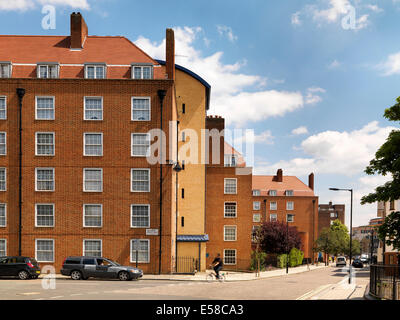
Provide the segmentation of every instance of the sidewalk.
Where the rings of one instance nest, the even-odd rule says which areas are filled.
[[[237,272],[231,271],[222,271],[226,277],[226,281],[244,281],[255,280],[265,278],[275,277],[282,276],[286,275],[286,269],[279,269],[277,270],[260,272],[260,277],[256,277],[256,273]],[[145,274],[141,280],[159,280],[182,281],[206,281],[207,272],[199,272],[194,275],[169,274],[157,275]],[[289,274],[293,274],[310,271],[318,269],[325,268],[325,265],[321,265],[317,266],[309,265],[309,270],[307,266],[302,266],[293,268],[289,268]]]
[[[298,300],[365,300],[369,300],[368,289],[369,282],[369,278],[354,278],[354,282],[351,284],[348,283],[348,275],[342,280],[335,284],[329,284],[318,288],[308,293],[297,299]]]

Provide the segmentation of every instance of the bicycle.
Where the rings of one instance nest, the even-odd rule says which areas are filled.
[[[219,272],[219,278],[217,278],[216,273],[212,271],[208,273],[207,272],[206,278],[207,282],[211,282],[215,281],[224,282],[226,280],[226,276],[225,273],[221,272]]]

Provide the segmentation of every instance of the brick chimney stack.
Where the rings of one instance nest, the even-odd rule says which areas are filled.
[[[309,176],[309,181],[308,185],[310,189],[314,190],[314,173],[311,173]]]
[[[80,12],[76,13],[74,11],[71,15],[71,23],[70,21],[71,35],[70,37],[71,41],[71,49],[82,49],[88,35],[88,28]]]
[[[166,28],[166,67],[167,79],[175,80],[175,46],[174,33],[173,29],[168,28],[167,30]]]
[[[276,177],[276,181],[279,182],[283,182],[283,171],[282,169],[278,169]]]

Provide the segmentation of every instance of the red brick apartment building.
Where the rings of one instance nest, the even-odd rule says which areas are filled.
[[[108,37],[90,36],[85,22],[80,13],[72,13],[71,18],[71,36],[0,36],[1,77],[0,82],[0,205],[4,220],[0,218],[0,255],[32,255],[42,264],[52,264],[59,270],[64,258],[69,255],[102,255],[128,265],[135,262],[134,253],[138,249],[139,265],[145,272],[169,272],[173,270],[176,233],[175,206],[175,173],[171,165],[163,165],[162,178],[159,164],[150,165],[146,160],[150,140],[147,132],[151,129],[168,128],[169,121],[176,120],[174,44],[173,30],[167,29],[166,64],[162,66],[124,37]],[[167,134],[164,144],[169,151],[169,130],[164,130]],[[164,153],[163,159],[172,160]]]
[[[258,176],[254,175],[252,179],[252,220],[255,227],[265,221],[278,221],[288,223],[290,227],[296,227],[300,235],[302,243],[301,249],[304,253],[304,258],[312,259],[313,255],[313,244],[318,235],[318,198],[314,192],[314,173],[309,174],[309,181],[308,185],[304,184],[301,180],[294,176],[284,176],[282,169],[278,169],[276,176]]]
[[[318,220],[319,218],[318,234],[320,234],[323,229],[326,228],[330,228],[330,227],[333,222],[333,221],[338,220],[343,224],[345,224],[345,205],[343,204],[332,204],[332,202],[329,202],[329,204],[320,204],[318,207]]]
[[[217,253],[220,253],[227,268],[246,269],[250,267],[250,258],[253,247],[252,238],[253,228],[258,226],[265,221],[289,221],[290,227],[296,227],[300,234],[302,242],[302,250],[307,258],[312,258],[313,241],[317,239],[318,231],[318,198],[314,193],[314,175],[310,173],[308,186],[293,176],[284,176],[281,168],[275,176],[258,176],[252,174],[252,168],[247,167],[240,155],[232,147],[224,148],[224,141],[220,141],[220,157],[224,156],[224,164],[213,164],[211,160],[212,151],[208,163],[206,177],[207,181],[206,196],[207,206],[206,229],[210,239],[207,245],[208,258],[206,263],[210,264]],[[220,131],[224,130],[224,119],[219,117],[207,117],[207,130],[216,129]],[[229,161],[230,156],[235,156],[235,161]],[[212,144],[211,139],[209,143],[211,149]],[[241,169],[238,175],[237,168]]]

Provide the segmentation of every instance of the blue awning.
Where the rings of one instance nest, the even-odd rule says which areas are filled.
[[[209,237],[208,234],[204,234],[206,235],[178,235],[177,238],[177,242],[205,242],[209,241]]]

